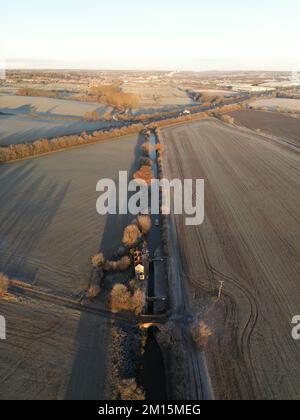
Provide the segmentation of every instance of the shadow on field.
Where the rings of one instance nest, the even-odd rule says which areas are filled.
[[[35,113],[36,109],[37,108],[30,104],[26,104],[15,108],[1,108],[1,113],[4,114],[24,115],[31,114]]]
[[[59,137],[76,135],[80,135],[84,132],[91,134],[95,131],[102,130],[106,130],[120,127],[121,123],[108,121],[110,122],[103,121],[91,122],[79,118],[75,121],[68,116],[58,115],[59,116],[42,114],[37,118],[32,118],[25,115],[10,115],[6,114],[1,115],[1,123],[3,127],[0,132],[0,146],[7,146],[15,144],[30,143],[43,138],[50,140]]]
[[[18,165],[6,166],[2,168],[0,179],[1,202],[0,205],[0,223],[1,227],[0,240],[0,265],[1,271],[5,272],[9,277],[21,279],[32,284],[35,283],[36,275],[39,269],[35,264],[31,265],[30,263],[32,252],[38,245],[39,240],[47,229],[64,199],[69,187],[69,182],[66,182],[62,185],[50,180],[46,176],[36,176],[36,163],[33,161],[27,161]]]
[[[86,313],[82,313],[78,327],[76,343],[77,353],[75,357],[70,381],[65,398],[68,400],[99,400],[108,398],[105,394],[105,385],[110,373],[107,369],[110,334],[110,327],[113,321],[106,321],[100,317]],[[99,251],[103,252],[109,259],[121,244],[124,229],[135,217],[131,215],[109,215],[107,221],[104,232],[99,245]],[[129,174],[129,181],[137,168],[138,160],[141,155],[141,145],[144,141],[143,136],[139,136],[135,150],[134,161]],[[116,173],[115,182],[118,182],[118,173]],[[122,168],[117,169],[122,171]]]

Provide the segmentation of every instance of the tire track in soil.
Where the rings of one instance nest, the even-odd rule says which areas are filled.
[[[241,355],[244,360],[243,364],[251,367],[252,372],[254,372],[254,364],[251,355],[251,337],[257,323],[258,317],[259,316],[257,304],[255,298],[248,288],[241,286],[244,282],[225,274],[216,269],[211,265],[206,247],[202,236],[199,230],[197,230],[197,234],[201,255],[207,271],[207,278],[210,284],[210,288],[201,284],[202,293],[211,292],[212,285],[217,284],[216,277],[229,282],[243,294],[247,300],[250,308],[248,318],[242,332],[239,347]],[[197,157],[197,153],[192,146],[190,141],[185,137],[183,132],[183,134],[177,136],[178,140],[180,143],[182,150],[179,149],[176,141],[173,141],[172,146],[173,159],[169,159],[173,162],[176,162],[176,174],[178,173],[181,180],[187,177],[186,171],[184,169],[183,159],[176,159],[176,157],[183,156],[189,156],[189,169],[197,168],[197,173],[199,170],[200,163]],[[231,312],[236,313],[237,304],[231,299],[231,304],[234,302],[234,306]],[[255,396],[252,382],[248,381],[252,389],[251,394]],[[254,380],[256,384],[256,390],[259,389],[259,384],[254,375]],[[183,266],[188,266],[188,260],[187,262],[183,256]],[[189,281],[191,284],[191,277],[185,274]],[[196,282],[195,276],[193,278],[192,283]],[[195,176],[190,178],[194,180]],[[198,283],[195,284],[199,287]],[[246,370],[243,373],[245,374]]]
[[[213,235],[209,234],[210,222],[203,231],[191,234],[184,231],[183,222],[177,217],[176,224],[181,236],[181,251],[183,266],[193,269],[186,278],[191,287],[197,290],[196,300],[215,291],[218,280],[225,280],[230,290],[229,296],[224,290],[224,305],[222,312],[225,322],[231,330],[230,318],[233,324],[244,322],[232,343],[238,345],[241,356],[233,373],[240,398],[252,396],[256,399],[265,396],[272,398],[298,396],[299,375],[295,373],[297,346],[289,340],[289,318],[299,303],[299,299],[293,292],[296,286],[299,272],[299,261],[297,257],[297,229],[298,217],[297,206],[299,202],[294,192],[299,184],[298,156],[295,152],[270,143],[260,141],[260,136],[246,134],[218,123],[207,123],[197,124],[168,129],[166,142],[169,146],[169,169],[182,178],[207,178],[206,189],[213,192],[209,197],[209,214],[214,228]],[[207,274],[195,268],[191,259],[196,257],[198,253]],[[215,356],[215,370],[226,369],[226,365]],[[220,247],[210,249],[208,241],[220,238]],[[270,215],[267,211],[265,204],[269,197],[274,207]],[[254,224],[254,229],[241,229],[241,222]],[[216,176],[224,176],[224,181],[217,182]],[[208,185],[209,179],[216,180],[216,185]],[[196,244],[191,248],[182,246],[190,243]],[[251,380],[243,383],[245,375]],[[240,202],[239,195],[242,201],[236,208],[231,207]],[[270,346],[270,359],[266,355]],[[233,312],[240,316],[233,319]],[[223,269],[218,267],[219,258]],[[230,224],[225,220],[230,215]]]
[[[227,275],[214,268],[210,262],[209,256],[205,242],[201,233],[201,229],[197,229],[197,234],[199,242],[201,254],[207,270],[214,276],[214,275],[230,283],[242,293],[246,298],[250,307],[250,311],[248,315],[248,319],[245,326],[243,327],[242,334],[238,347],[241,351],[241,355],[245,360],[245,365],[251,368],[251,373],[255,373],[255,367],[251,353],[251,338],[257,323],[259,315],[258,305],[254,296],[250,290],[244,286],[246,280],[239,279],[232,275]],[[204,171],[201,166],[200,160],[195,158],[199,156],[189,140],[186,144],[186,148],[187,156],[192,156],[197,163],[191,165],[191,169],[200,166],[202,174]],[[255,396],[254,387],[255,386],[256,392],[260,389],[260,385],[255,375],[251,375],[255,383],[255,385],[250,380],[252,391],[252,395]],[[206,184],[209,190],[214,191],[210,185],[209,180],[205,179]],[[235,302],[235,308],[239,307]],[[245,369],[244,373],[250,371]],[[217,199],[213,200],[216,204]],[[225,223],[225,218],[222,222]]]

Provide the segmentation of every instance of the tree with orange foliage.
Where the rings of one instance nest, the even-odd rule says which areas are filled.
[[[138,181],[138,180],[142,180],[146,182],[148,186],[150,186],[154,177],[153,171],[152,171],[151,167],[147,166],[141,166],[141,168],[134,174],[133,178]]]

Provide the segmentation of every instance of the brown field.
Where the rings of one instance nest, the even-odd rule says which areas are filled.
[[[273,98],[269,99],[258,99],[253,102],[251,102],[251,106],[255,107],[253,108],[258,108],[265,107],[270,109],[274,109],[278,108],[285,109],[291,111],[300,111],[300,100],[298,99]]]
[[[77,101],[60,99],[56,99],[41,97],[35,97],[11,95],[6,95],[0,94],[0,112],[7,114],[19,115],[34,114],[41,114],[45,116],[49,116],[53,115],[60,116],[64,116],[83,117],[86,112],[98,110],[99,114],[103,114],[107,108],[105,105],[101,105],[94,103],[85,103]]]
[[[300,146],[300,119],[284,115],[283,114],[266,112],[249,110],[241,110],[239,111],[235,111],[229,114],[235,119],[235,123],[246,127],[253,130],[261,130],[261,132],[273,135],[284,141]]]
[[[215,398],[228,399],[300,399],[300,343],[291,338],[291,318],[300,311],[299,279],[300,273],[300,197],[298,193],[300,185],[300,175],[299,154],[276,143],[262,140],[259,136],[210,120],[205,122],[193,123],[162,130],[164,140],[166,144],[166,170],[169,178],[205,178],[205,223],[198,227],[185,227],[183,216],[174,216],[183,273],[182,277],[194,312],[200,312],[202,318],[214,332],[206,350],[207,365]],[[217,300],[220,281],[225,281],[221,301]]]
[[[7,318],[7,340],[0,342],[0,399],[44,399],[99,400],[111,397],[110,390],[107,386],[112,370],[108,356],[113,322],[110,318],[105,300],[83,307],[80,303],[89,285],[91,277],[91,257],[101,249],[109,258],[120,244],[124,227],[130,222],[132,216],[99,216],[96,211],[96,201],[99,195],[96,191],[96,183],[104,177],[117,180],[119,170],[127,170],[132,174],[136,170],[135,161],[140,149],[139,136],[128,136],[85,147],[12,164],[0,164],[0,189],[1,193],[0,214],[1,233],[0,238],[0,272],[4,272],[12,279],[22,281],[26,285],[15,282],[8,290],[15,296],[7,300],[0,297],[0,314]]]
[[[184,91],[172,86],[155,86],[144,84],[140,86],[136,84],[126,84],[123,88],[124,91],[136,94],[139,99],[139,104],[140,108],[144,109],[151,108],[160,108],[182,106],[188,105],[192,103],[191,99],[188,96],[185,91]]]
[[[0,313],[6,317],[7,323],[7,340],[0,342],[0,400],[44,400],[83,399],[100,400],[108,397],[105,393],[105,381],[108,376],[106,358],[109,327],[108,322],[95,315],[85,314],[42,302],[31,301],[25,298],[15,303],[6,303],[0,300]]]
[[[95,131],[104,129],[110,127],[113,123],[103,121],[93,122],[89,122],[82,120],[77,121],[70,119],[49,118],[47,117],[32,118],[28,116],[9,115],[0,115],[0,146],[4,146],[30,142],[43,138],[53,138],[67,135],[80,134],[85,131]]]
[[[203,94],[209,96],[231,97],[238,95],[238,92],[226,90],[214,89],[195,89],[195,92],[198,92]]]
[[[119,217],[107,217],[99,216],[96,211],[96,201],[98,197],[96,190],[96,183],[103,178],[117,179],[119,170],[134,171],[135,152],[138,147],[138,136],[128,136],[85,147],[12,164],[0,165],[0,189],[1,193],[0,212],[1,233],[0,238],[0,272],[4,272],[12,278],[20,279],[28,283],[65,295],[80,296],[83,290],[87,287],[91,269],[90,257],[106,244],[102,251],[112,252],[119,244],[125,222]]]
[[[103,129],[111,125],[111,122],[102,121],[92,122],[85,121],[83,117],[86,112],[97,111],[101,118],[109,108],[104,105],[68,100],[46,98],[42,97],[26,97],[0,94],[0,146],[34,141],[41,138],[49,138],[72,134],[79,134],[86,130],[87,131]]]

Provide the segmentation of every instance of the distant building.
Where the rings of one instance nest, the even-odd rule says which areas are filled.
[[[258,86],[247,84],[231,84],[233,85],[228,85],[229,88],[235,91],[244,92],[258,93],[269,92],[275,91],[276,89],[272,87],[262,86]]]

